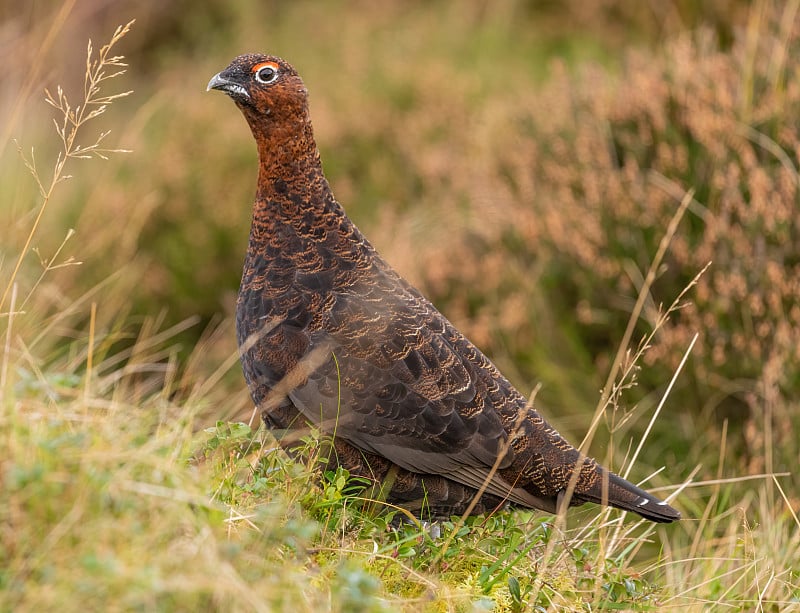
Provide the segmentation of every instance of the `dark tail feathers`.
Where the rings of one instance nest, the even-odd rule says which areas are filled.
[[[633,512],[651,521],[661,523],[669,523],[680,519],[682,514],[666,503],[613,473],[603,471],[599,480],[587,491],[573,494],[575,499],[601,504],[607,504],[620,509]]]

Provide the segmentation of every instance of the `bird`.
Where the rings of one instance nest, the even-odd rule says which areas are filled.
[[[226,93],[242,113],[256,142],[259,162],[251,225],[236,308],[236,331],[242,368],[250,394],[267,427],[280,434],[287,450],[298,443],[290,434],[312,426],[328,436],[331,462],[372,483],[381,500],[428,519],[492,512],[510,506],[556,513],[589,501],[633,512],[650,521],[669,524],[682,516],[672,506],[610,471],[566,441],[500,372],[497,367],[415,288],[389,265],[348,217],[326,180],[313,132],[306,85],[292,65],[275,55],[242,54],[210,79],[206,89]]]

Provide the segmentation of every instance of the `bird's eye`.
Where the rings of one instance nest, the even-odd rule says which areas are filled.
[[[273,82],[277,79],[278,75],[276,68],[270,65],[267,65],[257,70],[255,74],[256,80],[261,83],[268,84]]]

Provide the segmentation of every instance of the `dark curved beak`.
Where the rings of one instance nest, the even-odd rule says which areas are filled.
[[[235,98],[239,97],[249,99],[250,96],[247,90],[242,86],[231,79],[225,76],[223,71],[213,76],[208,83],[207,87],[207,91],[213,90],[219,90],[224,92],[230,96]]]

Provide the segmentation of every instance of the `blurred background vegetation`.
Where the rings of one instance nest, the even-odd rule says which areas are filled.
[[[65,357],[82,363],[73,343],[86,342],[92,302],[97,305],[93,331],[102,341],[97,353],[113,357],[143,334],[159,335],[142,378],[143,393],[162,384],[168,362],[199,380],[209,377],[236,352],[231,318],[247,236],[255,180],[256,152],[245,123],[228,99],[204,92],[207,80],[241,52],[264,51],[285,57],[301,72],[311,93],[312,114],[326,172],[338,198],[375,246],[526,392],[542,381],[539,408],[573,441],[583,436],[644,277],[670,219],[689,189],[695,192],[637,325],[637,338],[651,330],[661,305],[669,305],[709,261],[713,263],[648,352],[636,383],[607,422],[623,456],[629,438],[641,431],[696,332],[700,338],[647,444],[647,462],[669,466],[667,480],[678,481],[699,463],[703,474],[717,475],[721,445],[731,450],[725,464],[734,474],[796,468],[800,378],[800,209],[798,195],[800,80],[797,2],[692,1],[642,2],[632,0],[343,2],[227,0],[157,2],[112,0],[19,3],[0,2],[0,50],[6,59],[0,98],[0,225],[0,275],[5,285],[37,211],[36,188],[11,138],[48,169],[57,149],[42,90],[61,84],[77,99],[85,69],[78,50],[134,17],[138,22],[119,48],[131,66],[121,88],[135,90],[102,118],[111,145],[132,150],[96,164],[61,186],[24,260],[18,295],[26,296],[49,263],[50,269],[23,310],[38,317],[17,317],[14,330],[31,371]],[[251,405],[236,367],[215,385],[207,403],[210,420],[249,414]],[[188,393],[177,375],[174,394]],[[53,261],[70,228],[76,230]],[[606,455],[602,439],[592,451]]]

